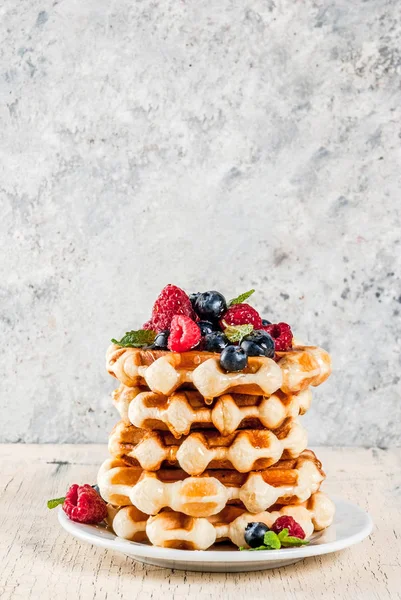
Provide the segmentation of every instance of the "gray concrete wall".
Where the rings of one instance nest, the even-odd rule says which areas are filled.
[[[0,9],[0,133],[1,255],[0,300],[1,322],[1,440],[35,442],[103,442],[116,418],[109,396],[114,383],[104,370],[104,354],[110,338],[141,324],[149,315],[152,302],[163,285],[171,281],[189,290],[219,289],[229,296],[255,286],[254,303],[268,319],[289,321],[298,336],[323,346],[332,352],[335,368],[332,378],[315,393],[312,409],[306,419],[312,443],[386,445],[400,443],[401,394],[400,389],[400,135],[401,8],[397,0],[313,2],[257,0],[200,2],[108,0],[65,1],[3,0]]]

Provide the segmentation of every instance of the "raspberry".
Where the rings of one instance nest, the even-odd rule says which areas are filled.
[[[275,351],[286,351],[292,347],[292,341],[293,335],[290,326],[285,323],[281,322],[277,324],[271,324],[263,327],[263,329],[269,333],[274,340],[275,344]]]
[[[63,510],[71,520],[83,523],[99,523],[107,517],[107,505],[97,492],[91,486],[87,484],[80,486],[74,483],[69,489],[66,495],[63,505]]]
[[[171,351],[180,352],[189,350],[198,344],[201,338],[201,331],[197,324],[187,316],[179,315],[175,315],[172,319],[170,329],[170,334],[168,338],[168,347]]]
[[[220,320],[220,325],[224,331],[225,325],[233,325],[252,324],[255,329],[260,329],[263,327],[261,318],[258,312],[254,308],[247,304],[243,303],[241,304],[237,304],[230,307]]]
[[[288,535],[302,539],[306,537],[304,531],[300,525],[295,521],[293,517],[285,515],[280,517],[275,521],[271,527],[271,530],[275,532],[276,534],[280,533],[283,529],[288,528]]]
[[[196,316],[192,307],[191,301],[186,293],[181,289],[176,286],[169,284],[161,291],[154,304],[150,321],[144,324],[143,328],[146,329],[152,328],[157,331],[169,330],[172,319],[174,315],[184,315],[196,321]]]

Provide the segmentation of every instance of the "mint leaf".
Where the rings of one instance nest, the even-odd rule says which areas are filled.
[[[113,338],[111,341],[113,343],[123,347],[132,347],[136,348],[150,345],[154,342],[157,332],[150,330],[133,330],[126,333],[119,341]]]
[[[282,546],[284,547],[299,546],[306,545],[310,542],[297,537],[288,535],[289,532],[289,528],[285,528],[279,532],[278,536]]]
[[[278,549],[281,547],[281,543],[279,538],[277,534],[274,532],[270,530],[265,533],[264,538],[264,545],[268,547],[268,549]]]
[[[299,546],[308,545],[310,541],[293,536],[287,536],[281,540],[281,545],[284,547],[295,547]]]
[[[230,342],[241,342],[244,337],[250,334],[253,330],[253,324],[244,324],[242,325],[229,325],[224,328],[224,333]]]
[[[248,291],[229,301],[228,305],[229,307],[238,304],[242,303],[250,297],[255,291],[255,289],[252,289]]]
[[[288,528],[284,528],[279,532],[278,536],[280,540],[280,541],[287,537],[289,533],[289,529]]]
[[[50,509],[52,509],[58,506],[59,505],[64,503],[65,499],[65,497],[62,497],[53,499],[47,501],[47,507]]]

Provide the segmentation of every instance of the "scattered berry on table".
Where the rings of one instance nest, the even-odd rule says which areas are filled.
[[[202,336],[205,336],[215,331],[215,327],[213,323],[209,321],[203,320],[202,320],[197,323],[200,328]]]
[[[245,352],[241,347],[237,346],[229,345],[222,352],[220,358],[220,366],[224,369],[229,372],[241,371],[246,367],[247,363],[247,356]]]
[[[158,333],[153,343],[150,347],[151,349],[162,350],[167,350],[168,344],[168,339],[170,332],[169,330],[165,330]]]
[[[63,505],[63,510],[71,520],[78,522],[90,524],[99,523],[105,519],[107,515],[107,506],[105,502],[93,487],[87,484],[80,486],[74,483],[69,489],[66,495]]]
[[[270,530],[264,523],[260,522],[251,522],[246,525],[244,534],[245,540],[249,547],[255,548],[264,545],[264,535]]]
[[[271,530],[278,534],[284,529],[288,528],[288,535],[302,539],[305,539],[306,535],[302,527],[295,521],[293,517],[287,515],[283,515],[276,520],[271,527]]]
[[[168,349],[177,352],[183,352],[194,348],[199,342],[201,338],[201,332],[199,327],[190,317],[182,315],[174,315],[171,321],[170,334],[168,338]]]
[[[255,329],[262,329],[262,322],[261,318],[259,314],[254,308],[247,304],[237,304],[230,307],[220,320],[220,324],[223,330],[226,325],[235,325],[252,324]]]
[[[268,332],[272,337],[274,339],[276,352],[285,351],[292,347],[292,341],[293,335],[290,326],[285,323],[281,322],[277,324],[271,324],[264,327],[264,330]]]
[[[192,307],[191,301],[186,293],[177,286],[169,284],[161,291],[153,306],[151,321],[152,328],[157,331],[163,331],[169,329],[171,322],[174,315],[183,315],[189,317],[194,320],[196,320],[196,316]],[[142,328],[148,328],[149,321]]]
[[[248,335],[244,337],[240,345],[245,351],[248,356],[265,356],[273,359],[275,352],[275,344],[273,339],[266,331],[262,330],[255,330]]]
[[[271,322],[265,319],[262,319],[262,324],[264,327],[271,324]]]
[[[204,339],[204,350],[211,352],[220,352],[226,347],[230,344],[228,339],[222,332],[216,331],[206,335]]]
[[[207,291],[199,294],[194,307],[196,312],[202,320],[217,320],[227,309],[226,301],[223,295],[216,291]]]

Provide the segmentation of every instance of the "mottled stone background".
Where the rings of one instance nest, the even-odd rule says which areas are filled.
[[[335,367],[332,378],[314,394],[313,408],[306,418],[313,444],[391,445],[400,443],[401,421],[400,365],[401,303],[400,265],[401,5],[397,0],[295,2],[288,0],[214,1],[2,0],[0,7],[1,317],[1,441],[50,442],[103,442],[116,418],[109,396],[114,384],[105,371],[104,354],[110,338],[141,324],[149,315],[151,304],[161,287],[170,281],[193,291],[216,288],[231,296],[255,286],[254,302],[266,318],[291,322],[298,336],[322,345],[332,353]]]

